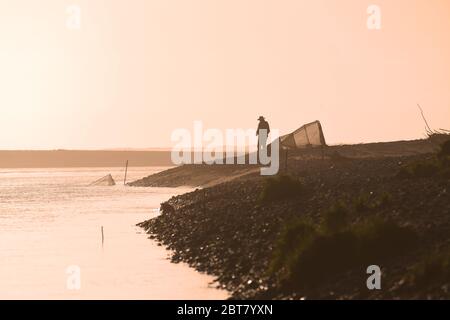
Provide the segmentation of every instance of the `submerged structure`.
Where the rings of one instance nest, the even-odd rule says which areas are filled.
[[[90,186],[112,186],[116,185],[116,184],[111,174],[106,175],[108,176],[104,176],[104,177],[97,180],[90,184]]]

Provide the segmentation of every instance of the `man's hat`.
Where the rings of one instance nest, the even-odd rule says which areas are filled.
[[[258,119],[259,121],[264,120],[266,119],[262,116],[261,115]]]

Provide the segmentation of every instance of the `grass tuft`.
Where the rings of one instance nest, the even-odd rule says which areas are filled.
[[[318,235],[318,231],[311,222],[300,219],[301,220],[296,220],[286,225],[281,233],[276,244],[274,254],[269,272],[272,273],[282,269],[285,271],[289,271],[284,269],[293,263],[292,259],[295,259],[299,251],[303,250],[302,246],[306,245]]]
[[[450,140],[448,140],[442,144],[440,148],[440,153],[439,151],[438,155],[440,158],[445,157],[450,157]]]
[[[397,177],[402,179],[419,178],[439,177],[444,178],[450,178],[450,139],[442,144],[440,150],[435,157],[429,159],[418,161],[408,165],[401,168],[397,174]]]
[[[450,282],[450,250],[444,252],[435,252],[426,257],[424,261],[420,262],[414,266],[407,276],[407,281],[409,285],[419,290],[428,288],[435,285],[439,285]]]
[[[334,206],[325,216],[321,225],[315,226],[310,223],[300,221],[289,225],[281,235],[277,244],[270,272],[277,275],[290,289],[297,290],[307,287],[312,287],[335,278],[341,274],[356,269],[365,270],[369,264],[380,264],[396,255],[401,254],[413,246],[417,239],[416,234],[409,228],[400,226],[392,222],[374,218],[351,225],[345,225],[347,214],[346,208],[341,206]]]
[[[350,215],[349,210],[343,202],[339,202],[325,212],[323,219],[321,228],[323,232],[327,233],[331,233],[338,232],[345,228],[348,223],[348,220]]]

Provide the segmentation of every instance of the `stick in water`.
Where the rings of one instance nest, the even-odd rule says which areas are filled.
[[[126,185],[127,174],[128,164],[128,159],[126,162],[125,174],[124,177],[124,185]]]
[[[102,247],[104,243],[104,235],[103,226],[101,226],[101,230],[102,240]]]

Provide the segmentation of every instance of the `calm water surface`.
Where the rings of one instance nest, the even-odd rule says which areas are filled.
[[[211,277],[198,273],[184,264],[173,264],[168,260],[169,252],[155,243],[135,224],[157,215],[159,204],[173,196],[190,190],[181,188],[135,188],[123,186],[123,169],[115,168],[86,169],[0,169],[0,299],[213,299],[223,299],[228,296],[227,292],[215,289]],[[111,187],[89,187],[89,183],[110,173],[119,185]],[[164,168],[131,168],[128,173],[129,181],[151,174]],[[80,289],[69,289],[67,283],[73,283],[73,270],[80,270]],[[104,229],[104,243],[102,246],[101,231],[102,225]]]

